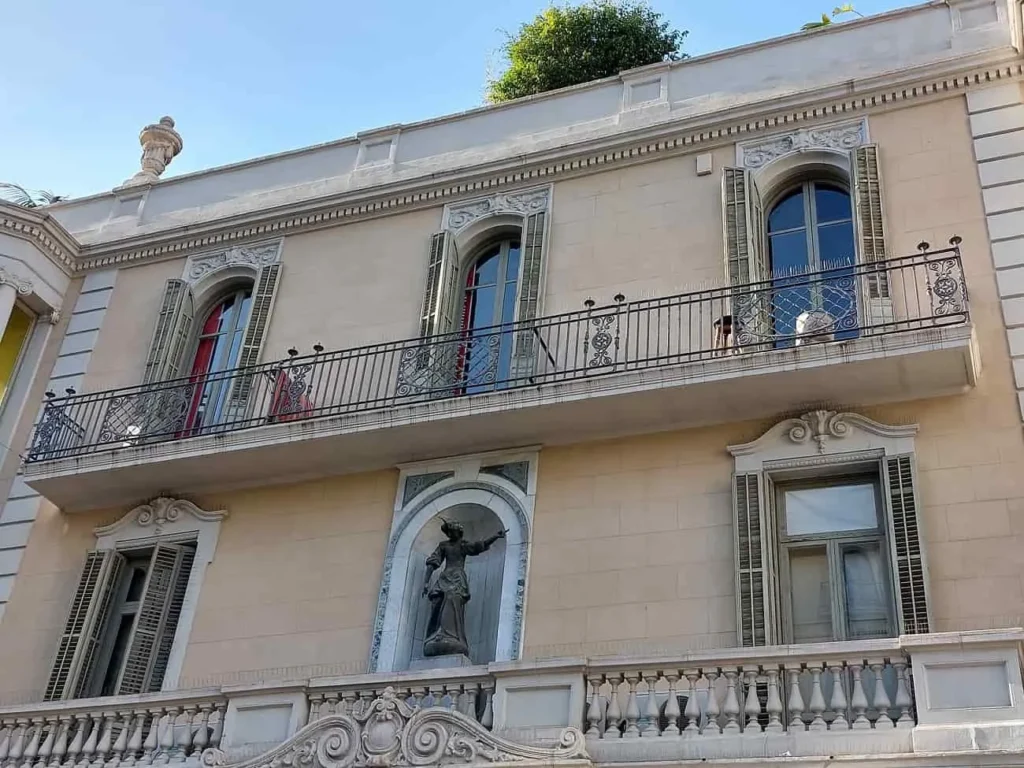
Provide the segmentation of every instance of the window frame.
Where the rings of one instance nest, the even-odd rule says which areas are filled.
[[[891,584],[893,576],[889,551],[891,545],[887,528],[885,503],[881,488],[882,480],[879,470],[851,473],[841,468],[837,471],[818,473],[811,477],[773,483],[780,586],[783,640],[787,643],[806,642],[796,640],[794,625],[791,556],[792,551],[824,548],[828,565],[832,632],[831,641],[870,639],[848,637],[849,619],[847,601],[846,579],[842,566],[842,554],[849,545],[873,544],[877,546],[885,574],[886,633],[880,637],[893,637],[896,632],[896,606]],[[787,533],[787,515],[785,495],[788,491],[826,488],[872,484],[875,501],[875,527],[851,530],[792,535]]]
[[[764,208],[764,235],[767,248],[768,271],[774,276],[774,268],[772,256],[772,235],[788,234],[804,229],[808,257],[807,266],[808,271],[820,271],[825,263],[821,255],[818,229],[822,222],[818,221],[817,204],[815,192],[819,185],[839,191],[846,195],[849,205],[849,217],[823,223],[828,224],[849,223],[851,230],[851,266],[858,264],[856,219],[855,204],[852,186],[848,180],[842,180],[836,175],[821,173],[811,173],[780,187],[777,193],[771,196]],[[772,232],[770,228],[770,218],[776,208],[796,192],[803,193],[804,224],[800,227],[793,227]]]

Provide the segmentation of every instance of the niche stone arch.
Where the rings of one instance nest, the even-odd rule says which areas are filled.
[[[480,538],[495,532],[499,525],[508,530],[507,537],[466,567],[473,596],[467,608],[467,626],[474,663],[517,660],[521,651],[531,528],[534,502],[536,454],[525,456],[477,457],[403,468],[384,566],[368,669],[371,673],[403,670],[423,656],[415,644],[425,625],[425,610],[421,594],[426,558],[439,541],[441,516],[466,524],[467,538]]]

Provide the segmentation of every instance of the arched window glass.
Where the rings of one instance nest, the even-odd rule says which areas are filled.
[[[252,299],[252,285],[233,291],[213,306],[204,319],[200,329],[190,374],[192,381],[198,384],[189,412],[188,423],[189,428],[208,426],[222,423],[230,417],[225,408],[233,380],[215,375],[238,365],[245,330],[249,317]]]
[[[464,334],[469,340],[460,355],[459,369],[465,392],[476,392],[507,384],[510,376],[512,345],[511,329],[502,327],[515,321],[516,303],[520,265],[520,240],[508,239],[489,246],[471,263],[466,275],[461,327]]]
[[[769,210],[767,220],[768,252],[773,283],[772,310],[775,335],[785,337],[800,333],[810,320],[831,323],[834,338],[849,338],[856,333],[841,329],[855,326],[856,301],[851,276],[856,257],[850,193],[835,183],[824,181],[807,181],[789,190]],[[823,273],[823,275],[806,277],[807,273]]]

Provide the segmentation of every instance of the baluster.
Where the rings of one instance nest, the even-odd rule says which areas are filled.
[[[481,687],[480,683],[474,683],[467,686],[467,693],[466,691],[468,715],[474,720],[478,720],[479,704],[479,700],[481,693]]]
[[[159,743],[156,761],[162,764],[167,764],[172,759],[175,742],[175,736],[178,717],[180,713],[180,707],[173,706],[167,708],[162,730],[159,737]]]
[[[678,672],[671,670],[665,675],[668,685],[668,697],[666,701],[665,709],[664,713],[667,720],[667,725],[662,735],[677,736],[680,732],[678,722],[681,715],[676,687],[679,676]]]
[[[28,768],[34,766],[38,754],[43,726],[43,720],[37,719],[32,721],[31,730],[31,736],[28,740],[28,743],[23,752],[23,757],[22,768]]]
[[[608,680],[610,687],[609,702],[606,717],[606,725],[605,738],[611,738],[616,739],[621,738],[620,723],[622,717],[619,703],[618,688],[622,680],[621,676],[609,675]]]
[[[480,723],[483,727],[489,730],[493,727],[493,684],[489,682],[485,682],[482,686],[482,694],[484,697],[484,701]]]
[[[628,691],[627,704],[625,713],[626,723],[626,727],[623,738],[637,738],[641,735],[637,723],[640,716],[640,712],[636,692],[636,688],[640,678],[638,673],[631,673],[627,677]]]
[[[722,730],[719,718],[721,711],[718,699],[718,694],[715,684],[719,674],[717,670],[713,669],[704,671],[704,675],[708,682],[708,698],[706,710],[706,715],[707,719],[701,732],[716,735],[720,734]]]
[[[133,723],[131,711],[123,711],[116,713],[117,721],[119,725],[116,738],[111,749],[111,764],[114,766],[118,765],[127,758],[126,754],[128,742]]]
[[[320,719],[320,709],[324,701],[324,695],[318,693],[316,694],[310,694],[309,699],[310,704],[309,715],[307,720],[307,724],[315,722]]]
[[[784,711],[780,689],[780,683],[779,672],[776,668],[767,670],[768,682],[768,694],[766,707],[769,717],[769,722],[764,730],[769,733],[781,733],[784,729],[781,718]],[[782,683],[784,686],[784,679]]]
[[[6,765],[12,740],[15,724],[11,721],[0,721],[0,768]]]
[[[644,714],[644,727],[640,734],[645,737],[654,737],[660,735],[660,712],[656,694],[656,686],[659,675],[658,671],[657,672],[643,673],[643,678],[647,685],[647,696]]]
[[[599,676],[590,677],[591,695],[587,713],[587,718],[589,725],[586,735],[592,738],[600,738],[601,733],[602,715],[602,711],[600,687],[603,679]]]
[[[850,725],[846,717],[847,701],[844,686],[843,663],[833,661],[829,667],[832,677],[833,685],[830,705],[830,709],[835,714],[830,726],[830,730],[848,730]]]
[[[891,704],[888,693],[885,689],[883,674],[886,665],[884,661],[871,661],[870,666],[874,675],[874,691],[873,704],[878,713],[878,717],[875,723],[875,729],[890,729],[894,727],[893,722],[889,716],[888,711]]]
[[[115,716],[115,713],[109,712],[101,713],[101,722],[103,726],[101,732],[101,736],[97,744],[95,761],[98,767],[103,766],[110,751],[112,746],[112,734]]]
[[[824,699],[821,681],[821,662],[813,662],[807,666],[812,676],[811,695],[808,709],[813,713],[814,717],[807,730],[818,732],[825,731],[829,728],[823,716],[827,706]]]
[[[69,715],[61,715],[59,718],[59,725],[51,756],[49,765],[53,768],[57,768],[62,765],[68,750],[68,735],[73,721],[73,717]],[[0,756],[0,766],[4,760]]]
[[[199,720],[193,740],[193,754],[200,757],[209,745],[209,737],[208,722],[212,708],[210,704],[205,702],[200,704],[199,709]]]
[[[18,719],[12,736],[11,745],[9,749],[9,765],[13,767],[19,766],[25,749],[27,732],[31,721],[24,719]]]
[[[726,690],[725,699],[722,710],[726,718],[726,722],[722,732],[726,733],[733,734],[740,732],[739,715],[741,710],[737,693],[737,672],[733,670],[729,670],[724,673],[726,678]]]
[[[227,706],[227,702],[217,702],[214,713],[216,717],[211,730],[209,748],[220,748],[222,739],[225,713]]]
[[[89,715],[73,715],[75,725],[74,728],[74,736],[68,749],[67,758],[67,766],[75,766],[78,762],[82,752],[89,720]]]
[[[325,697],[325,702],[326,712],[320,716],[329,716],[337,714],[343,714],[345,710],[345,704],[343,703],[339,705],[340,697],[338,692],[329,692]]]
[[[445,690],[443,685],[439,684],[429,686],[430,707],[445,707],[444,698]]]
[[[863,663],[856,662],[849,665],[853,679],[851,705],[854,715],[854,721],[851,726],[853,730],[871,729],[871,725],[865,713],[868,707],[868,703],[862,677]]]
[[[687,723],[684,730],[684,735],[692,737],[699,735],[700,731],[700,710],[698,696],[697,683],[699,679],[699,671],[695,670],[685,670],[684,674],[688,682],[688,695],[684,713],[687,719]]]
[[[801,668],[799,664],[795,666],[786,667],[786,670],[790,678],[790,692],[788,698],[788,706],[791,718],[789,726],[789,730],[794,731],[801,731],[806,729],[802,717],[805,707],[799,684],[799,679]]]
[[[95,755],[99,737],[103,722],[102,714],[97,715],[90,715],[91,725],[88,735],[82,748],[82,753],[80,765],[84,767],[92,764]]]
[[[341,714],[353,715],[357,714],[361,700],[361,693],[354,690],[350,690],[342,693],[340,706],[341,710]]]
[[[126,749],[125,759],[130,765],[134,765],[138,760],[142,751],[144,729],[146,717],[145,710],[131,714],[131,730]]]
[[[149,730],[143,746],[144,751],[143,756],[140,762],[145,765],[150,765],[155,761],[160,741],[160,725],[165,711],[161,708],[149,709],[150,721]]]
[[[908,677],[909,673],[907,661],[899,660],[893,663],[897,676],[897,684],[895,700],[895,705],[899,712],[899,716],[896,724],[896,728],[914,728],[914,719],[910,714],[910,710],[913,704]]]
[[[38,759],[36,763],[36,768],[45,768],[49,763],[52,754],[58,731],[60,727],[59,721],[55,718],[51,718],[43,722],[46,728],[46,735],[40,748],[38,754]]]
[[[179,728],[178,736],[176,740],[176,758],[183,762],[192,752],[192,748],[193,736],[192,727],[197,708],[193,703],[184,707],[184,718],[183,727]]]
[[[757,686],[759,669],[755,666],[754,668],[743,668],[746,682],[746,697],[744,711],[746,718],[744,733],[758,734],[762,731],[759,719],[761,712],[761,704],[758,697]]]

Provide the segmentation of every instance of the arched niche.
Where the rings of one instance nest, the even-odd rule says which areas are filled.
[[[849,152],[825,148],[798,149],[773,159],[755,172],[754,177],[757,187],[761,194],[765,210],[770,209],[779,196],[796,183],[809,179],[828,179],[839,183],[849,189],[852,185],[852,170]]]
[[[439,529],[443,518],[463,522],[467,539],[485,538],[502,527],[507,531],[505,539],[497,541],[487,553],[467,560],[467,575],[470,581],[471,599],[467,607],[467,633],[473,662],[507,661],[519,658],[522,638],[534,487],[535,455],[526,459],[519,457],[509,463],[481,466],[480,458],[451,462],[451,469],[403,472],[385,561],[368,669],[373,673],[405,670],[413,660],[422,658],[422,640],[430,604],[422,596],[426,558],[444,537]]]
[[[446,538],[440,527],[445,519],[463,525],[465,541],[477,541],[485,539],[504,528],[499,518],[491,509],[480,504],[455,504],[437,513],[422,526],[412,543],[407,570],[404,606],[400,616],[398,649],[396,658],[398,668],[407,668],[414,664],[429,664],[422,654],[431,607],[429,600],[423,596],[427,559],[434,551],[438,543]],[[485,664],[495,660],[499,614],[505,558],[506,541],[498,540],[485,553],[467,558],[465,567],[472,595],[466,606],[465,625],[471,660],[474,664]]]

